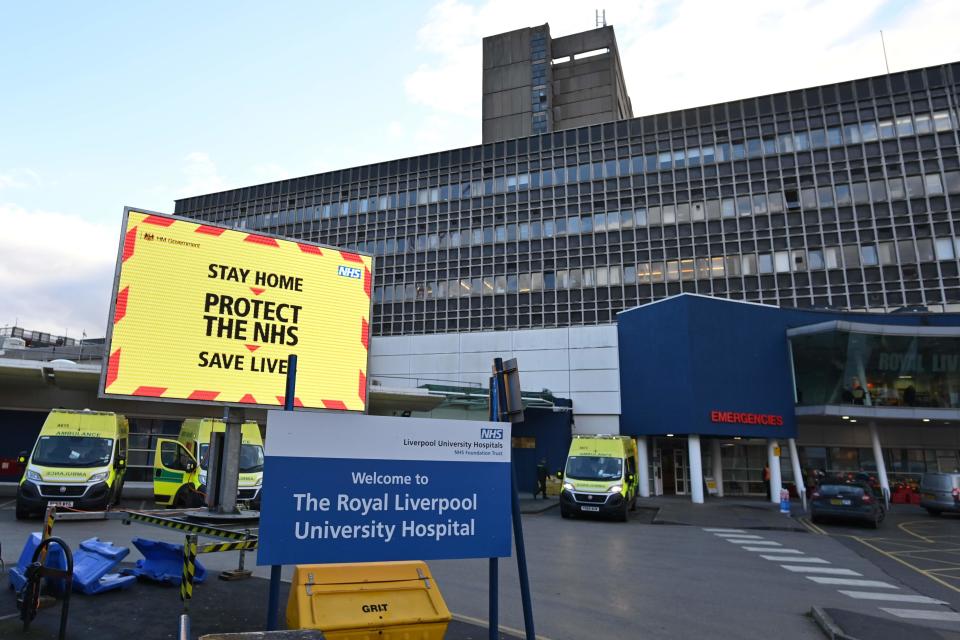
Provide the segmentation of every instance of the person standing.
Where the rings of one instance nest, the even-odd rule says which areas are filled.
[[[771,493],[770,482],[771,474],[769,465],[765,464],[763,471],[763,478],[767,500],[771,500]]]
[[[542,457],[536,468],[537,478],[537,490],[534,494],[534,498],[535,498],[542,493],[543,499],[547,499],[547,463],[545,458]]]

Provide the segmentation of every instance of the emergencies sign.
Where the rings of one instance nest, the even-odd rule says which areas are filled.
[[[271,411],[268,415],[258,559],[259,565],[503,557],[511,555],[511,509],[510,424],[453,420],[402,418],[349,414]]]
[[[294,404],[299,407],[363,411],[366,405],[372,274],[372,258],[366,255],[127,208],[124,217],[108,326],[107,363],[101,375],[100,392],[103,397],[131,397],[239,405],[283,405],[288,355],[298,355],[297,382]]]

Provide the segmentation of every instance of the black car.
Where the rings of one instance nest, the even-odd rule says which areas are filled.
[[[818,523],[828,518],[854,520],[866,523],[878,529],[886,514],[886,507],[882,496],[867,482],[840,478],[833,480],[823,480],[811,496],[810,514],[812,522]]]

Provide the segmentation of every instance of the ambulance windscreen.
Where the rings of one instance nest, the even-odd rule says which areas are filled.
[[[622,459],[611,457],[587,456],[569,456],[567,463],[565,477],[582,480],[614,480],[622,477]]]

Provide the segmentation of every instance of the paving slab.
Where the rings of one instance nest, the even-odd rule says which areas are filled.
[[[70,640],[176,640],[178,631],[179,617],[183,611],[178,588],[141,581],[126,591],[115,591],[93,596],[73,594],[70,600],[67,636]],[[260,631],[265,629],[268,580],[257,578],[228,582],[214,578],[195,586],[194,599],[190,602],[191,632],[194,639],[206,634]],[[39,611],[28,632],[24,633],[16,611],[14,591],[6,589],[4,575],[4,587],[0,595],[0,638],[7,640],[44,640],[57,638],[60,616],[60,602]],[[449,625],[445,640],[485,640],[489,635],[485,626],[455,619]],[[282,582],[280,603],[285,606],[290,585]],[[500,634],[503,640],[516,637]]]

